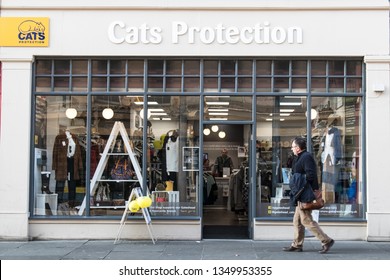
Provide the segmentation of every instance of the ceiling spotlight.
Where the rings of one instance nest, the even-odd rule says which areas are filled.
[[[216,125],[213,125],[211,128],[211,129],[213,132],[217,132],[219,129],[220,128]]]
[[[108,120],[109,119],[113,118],[114,114],[114,111],[110,108],[105,108],[102,112],[102,116],[106,119]]]
[[[72,119],[74,119],[77,115],[77,110],[74,108],[68,108],[65,113],[67,118]]]
[[[205,136],[210,135],[211,132],[209,128],[205,128],[203,131],[204,135],[207,135]]]
[[[220,131],[218,135],[220,138],[225,138],[226,134],[224,131]]]

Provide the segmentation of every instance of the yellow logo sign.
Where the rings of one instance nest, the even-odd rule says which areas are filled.
[[[35,47],[47,47],[49,44],[49,18],[24,18],[0,17],[0,46]]]

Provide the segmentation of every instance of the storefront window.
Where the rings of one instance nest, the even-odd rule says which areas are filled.
[[[250,146],[256,144],[256,172],[251,180],[256,183],[256,217],[276,219],[291,216],[288,201],[288,173],[291,166],[291,141],[296,135],[310,138],[309,146],[318,163],[318,178],[328,205],[320,211],[324,217],[362,218],[364,189],[362,178],[361,149],[361,123],[363,75],[362,62],[358,60],[300,60],[226,59],[91,59],[39,59],[35,60],[34,92],[35,108],[33,182],[33,215],[119,216],[123,213],[126,201],[132,189],[141,184],[134,172],[138,167],[143,175],[143,187],[149,191],[153,200],[150,210],[152,216],[200,216],[198,207],[202,173],[199,169],[200,150],[206,147],[211,155],[215,156],[210,143],[199,143],[199,130],[212,130],[211,121],[219,122],[217,131],[204,136],[204,142],[218,136],[217,141],[236,135],[246,140],[234,146],[239,158],[252,158]],[[331,171],[326,155],[327,134],[331,129],[338,132],[337,141],[340,145]],[[118,162],[129,157],[126,143],[132,147],[136,160],[125,166],[132,175],[122,180],[111,175]],[[107,146],[111,135],[118,123],[125,128],[129,141],[117,138]],[[58,151],[66,152],[61,171],[55,161]],[[80,155],[73,165],[68,160],[68,152],[73,157]],[[204,108],[203,120],[198,120],[201,102]],[[251,135],[251,124],[256,125],[256,140]],[[253,101],[255,97],[256,116],[253,121]],[[244,132],[235,133],[233,128],[244,127]],[[110,157],[101,159],[106,147]],[[223,121],[234,122],[234,125],[223,124]],[[98,171],[99,162],[105,163]],[[207,123],[201,128],[202,121]]]
[[[44,215],[48,216],[59,215],[77,215],[77,211],[75,207],[81,203],[85,195],[86,189],[85,175],[86,165],[86,97],[80,96],[46,96],[36,95],[35,102],[34,155],[34,186],[33,190],[34,198],[34,215]]]
[[[318,179],[326,205],[320,212],[320,217],[334,218],[338,217],[349,218],[363,218],[361,162],[361,97],[311,97],[311,132],[306,131],[307,114],[305,97],[293,98],[286,96],[284,97],[258,97],[257,106],[258,115],[257,120],[257,215],[261,217],[284,217],[292,215],[293,211],[289,203],[289,178],[291,171],[293,155],[291,151],[291,141],[295,136],[312,137],[308,146],[316,160]],[[291,104],[286,107],[282,104]]]

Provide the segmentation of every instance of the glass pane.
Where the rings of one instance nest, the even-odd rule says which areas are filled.
[[[329,75],[344,75],[344,61],[329,61],[328,66],[329,64]]]
[[[125,74],[125,72],[126,62],[122,60],[110,60],[110,74]]]
[[[54,63],[54,74],[70,74],[70,61],[68,60],[55,60]]]
[[[252,110],[252,100],[251,96],[205,96],[205,107],[204,116],[206,120],[251,120],[252,118],[251,114]]]
[[[46,75],[51,74],[51,70],[52,60],[37,60],[36,65],[36,73],[37,75],[41,75],[45,74]]]
[[[362,74],[362,62],[360,61],[347,61],[347,73],[345,74],[350,75],[361,76]]]
[[[312,78],[311,81],[311,91],[314,92],[326,92],[326,78]]]
[[[73,77],[72,80],[72,91],[81,92],[86,92],[88,89],[87,81],[88,81],[86,77],[85,78],[81,77]]]
[[[54,91],[64,91],[68,92],[69,90],[69,78],[65,77],[55,77],[54,80]]]
[[[289,73],[289,62],[287,59],[286,61],[282,60],[278,60],[274,61],[274,74],[277,75],[288,75]]]
[[[234,75],[235,73],[235,61],[233,60],[221,60],[221,75]]]
[[[252,92],[252,78],[238,78],[238,89],[236,89],[240,92]]]
[[[319,183],[322,190],[322,194],[328,206],[320,210],[320,217],[342,217],[359,218],[363,217],[363,201],[362,196],[363,192],[362,187],[362,165],[360,161],[361,149],[361,126],[362,122],[361,115],[361,99],[357,97],[317,97],[312,99],[313,108],[318,112],[317,116],[313,121],[312,137],[313,143],[313,153],[316,157],[318,164]]]
[[[34,186],[33,190],[34,202],[34,208],[33,215],[38,216],[62,216],[77,215],[77,207],[81,205],[86,192],[85,172],[86,142],[85,143],[86,127],[86,96],[36,96],[36,102],[34,124]]]
[[[129,75],[142,74],[143,76],[144,72],[144,61],[142,60],[129,60],[128,63],[128,73]]]
[[[272,68],[272,62],[270,61],[257,61],[256,64],[256,74],[259,75],[271,75],[272,73],[271,66]]]
[[[292,61],[292,75],[306,75],[307,73],[307,61]]]
[[[144,91],[144,81],[143,77],[129,77],[128,80],[128,91],[131,92],[137,92]]]
[[[218,61],[214,60],[215,61],[205,60],[204,63],[204,75],[218,75]]]
[[[180,92],[181,90],[181,83],[182,79],[180,78],[171,78],[167,77],[166,80],[166,92]]]
[[[92,60],[92,73],[93,75],[100,74],[107,74],[107,60]]]
[[[148,80],[148,91],[151,92],[162,92],[163,90],[163,78],[159,78],[151,77]]]
[[[270,92],[272,91],[271,82],[271,78],[257,78],[256,81],[256,91],[259,92]]]
[[[303,96],[291,98],[287,97],[274,97],[267,96],[263,97],[257,97],[256,105],[257,109],[256,116],[257,125],[256,148],[256,185],[259,187],[256,189],[258,200],[257,199],[256,215],[262,217],[292,217],[295,209],[290,209],[289,194],[290,189],[287,179],[284,175],[291,171],[293,155],[291,149],[291,140],[297,136],[306,135],[307,120],[306,115],[306,98]]]
[[[171,60],[173,61],[167,60],[166,63],[166,74],[169,75],[181,75],[182,73],[182,64],[181,60]]]
[[[51,78],[41,77],[37,77],[36,80],[36,89],[34,89],[38,92],[50,92],[51,90]]]
[[[153,75],[157,74],[161,75],[163,74],[164,66],[164,61],[162,60],[149,60],[148,63],[148,74]]]
[[[329,92],[338,92],[343,93],[344,91],[344,79],[342,78],[329,78]]]
[[[218,90],[218,78],[204,78],[204,91],[207,92],[217,92]]]
[[[240,60],[236,63],[238,63],[238,75],[252,75],[252,66],[253,62],[251,60],[245,61]]]
[[[72,60],[72,74],[81,75],[87,75],[88,73],[88,61],[86,60]]]
[[[312,75],[326,75],[326,61],[312,61],[311,64],[311,71]]]
[[[306,93],[307,91],[307,79],[305,78],[292,78],[292,92],[297,93]]]
[[[110,86],[109,90],[112,91],[125,91],[125,77],[111,77],[110,80]]]
[[[200,75],[200,61],[196,60],[185,60],[184,63],[184,74],[187,75]]]
[[[199,92],[200,90],[200,79],[198,78],[184,78],[184,91],[187,92]]]
[[[150,155],[150,159],[147,164],[150,171],[147,176],[148,186],[151,191],[153,203],[149,209],[152,216],[160,216],[164,217],[175,216],[192,216],[199,215],[198,203],[199,199],[199,167],[200,162],[199,145],[199,129],[195,129],[198,123],[199,109],[200,102],[199,97],[191,96],[165,96],[151,96],[147,98],[150,103],[159,104],[149,106],[150,113],[148,133],[150,136],[148,142],[139,139],[139,145],[133,138],[133,144],[142,146],[143,143],[147,145]],[[139,132],[136,130],[133,135]],[[169,196],[167,191],[170,191]]]
[[[362,93],[362,79],[360,78],[347,78],[347,92]]]
[[[274,78],[274,91],[277,92],[288,92],[289,90],[289,78]]]
[[[107,78],[105,77],[93,77],[92,80],[92,91],[107,91]]]
[[[221,92],[234,92],[235,90],[235,78],[221,78]]]

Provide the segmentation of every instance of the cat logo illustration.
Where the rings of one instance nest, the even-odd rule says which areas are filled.
[[[46,36],[45,33],[45,26],[40,22],[39,22],[32,20],[24,20],[18,27],[19,32],[18,36],[19,40],[24,41],[33,41],[35,42],[44,41]]]

